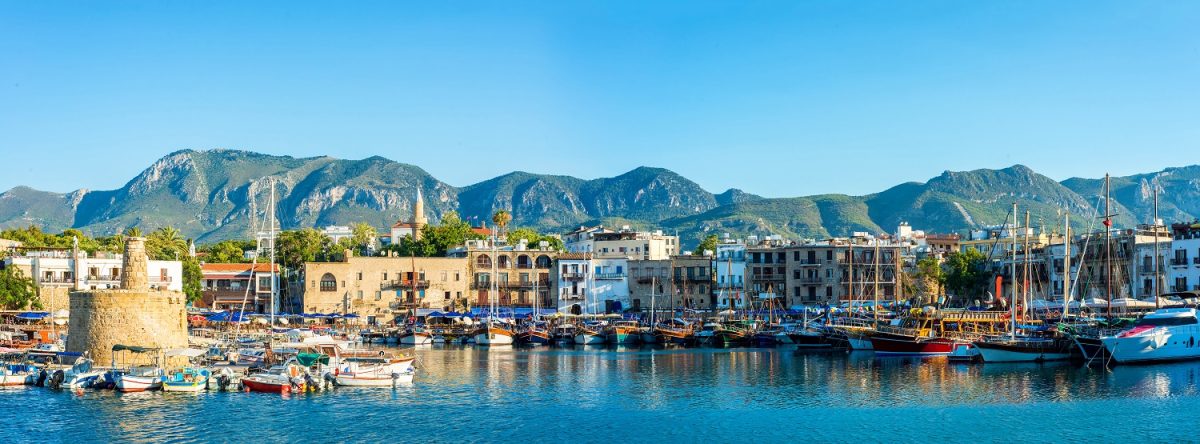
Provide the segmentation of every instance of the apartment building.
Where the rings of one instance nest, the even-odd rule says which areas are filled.
[[[460,309],[470,302],[471,275],[467,257],[349,257],[345,259],[340,262],[311,262],[304,265],[305,284],[301,304],[304,312],[356,314],[365,319],[368,324],[386,324],[422,308],[445,310]]]

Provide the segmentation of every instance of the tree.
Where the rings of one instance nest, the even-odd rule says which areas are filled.
[[[311,262],[326,258],[327,254],[333,247],[331,239],[320,231],[313,228],[304,228],[296,230],[289,230],[281,232],[276,240],[277,244],[276,254],[280,264],[288,268],[297,269],[305,262]]]
[[[36,289],[32,279],[27,277],[16,267],[9,266],[0,271],[0,308],[7,310],[22,310],[27,308],[38,309],[42,308],[41,301],[37,296]]]
[[[181,260],[188,255],[188,242],[183,238],[178,230],[171,226],[167,226],[158,229],[148,235],[146,239],[145,249],[149,258],[155,260]]]
[[[944,276],[945,287],[948,292],[959,298],[973,299],[982,296],[986,291],[990,275],[985,271],[986,259],[981,252],[972,249],[961,252],[953,252],[948,255],[945,264]]]
[[[201,282],[203,278],[203,274],[198,259],[191,256],[184,256],[182,261],[183,275],[183,291],[187,297],[188,303],[194,303],[200,300],[202,295],[202,291]]]
[[[715,253],[718,241],[718,236],[715,234],[710,234],[702,241],[698,244],[697,248],[693,251],[693,255],[703,255],[705,251],[714,251]]]
[[[542,242],[546,242],[549,249],[562,251],[563,247],[561,239],[554,236],[544,235],[531,228],[517,228],[508,232],[506,239],[507,243],[511,245],[515,245],[522,239],[528,241],[528,244],[536,247]]]
[[[131,226],[124,230],[123,235],[126,237],[142,237],[143,234],[141,229],[136,226]]]
[[[422,240],[415,240],[410,237],[394,240],[389,250],[394,251],[403,256],[445,256],[449,249],[457,246],[464,245],[467,239],[478,239],[483,237],[472,230],[471,226],[460,218],[456,212],[450,211],[443,215],[439,225],[427,225],[421,230]]]
[[[511,213],[506,210],[500,210],[495,212],[492,219],[495,224],[499,229],[499,232],[502,233],[512,219]]]
[[[208,245],[200,249],[206,254],[206,261],[216,263],[243,263],[248,262],[245,258],[245,251],[249,249],[254,249],[255,245],[253,241],[230,240],[226,240],[213,244]]]
[[[373,249],[378,237],[378,233],[375,227],[369,224],[360,222],[356,224],[352,227],[352,234],[353,243],[356,247],[364,249]]]
[[[942,288],[945,284],[946,276],[942,269],[942,265],[937,256],[928,256],[916,262],[916,269],[906,289],[911,294],[921,297],[924,302],[935,302],[942,292]]]

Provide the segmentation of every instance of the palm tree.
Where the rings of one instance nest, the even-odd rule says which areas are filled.
[[[148,237],[148,246],[147,250],[150,255],[159,260],[175,260],[180,257],[185,256],[188,249],[187,243],[178,230],[170,226],[166,226],[152,232]]]
[[[511,214],[506,210],[498,210],[493,216],[492,220],[500,230],[502,233],[504,229],[512,219]]]
[[[132,226],[125,229],[123,235],[126,237],[142,237],[143,234],[141,229],[136,226]]]

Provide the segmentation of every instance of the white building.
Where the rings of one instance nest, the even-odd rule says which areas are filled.
[[[335,244],[342,239],[353,238],[353,231],[351,227],[347,226],[330,225],[321,230],[323,234],[331,239]]]
[[[73,290],[120,289],[122,254],[96,252],[92,257],[83,251],[74,252],[70,250],[40,250],[27,252],[21,256],[12,256],[4,259],[4,266],[14,266],[33,279],[35,284],[40,287],[59,287]],[[149,260],[147,266],[147,274],[150,287],[175,291],[182,291],[182,263],[178,261],[167,261]]]
[[[746,245],[740,240],[725,239],[717,245],[713,266],[713,275],[717,278],[713,290],[716,297],[717,308],[723,309],[730,308],[738,309],[742,308],[745,290],[746,252]]]
[[[677,236],[667,235],[659,230],[648,232],[633,231],[627,225],[616,231],[607,229],[602,226],[582,227],[563,236],[564,248],[570,253],[590,253],[597,257],[649,260],[667,259],[673,255],[679,254],[679,241]]]
[[[1171,228],[1172,241],[1170,248],[1169,262],[1167,263],[1166,280],[1167,290],[1174,292],[1189,291],[1200,291],[1200,223],[1194,222],[1193,223],[1173,224]]]

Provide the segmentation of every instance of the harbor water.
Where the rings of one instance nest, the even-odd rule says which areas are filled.
[[[1042,442],[1195,441],[1194,412],[1200,411],[1197,389],[1200,363],[1117,367],[1110,370],[1081,368],[1067,364],[956,364],[941,358],[885,358],[866,353],[797,353],[793,348],[681,349],[617,348],[534,349],[449,347],[416,348],[419,372],[414,384],[387,389],[338,389],[322,393],[287,395],[210,392],[194,394],[149,392],[128,395],[105,391],[70,392],[28,387],[0,390],[0,442],[321,442],[719,442],[848,441],[871,442]]]

